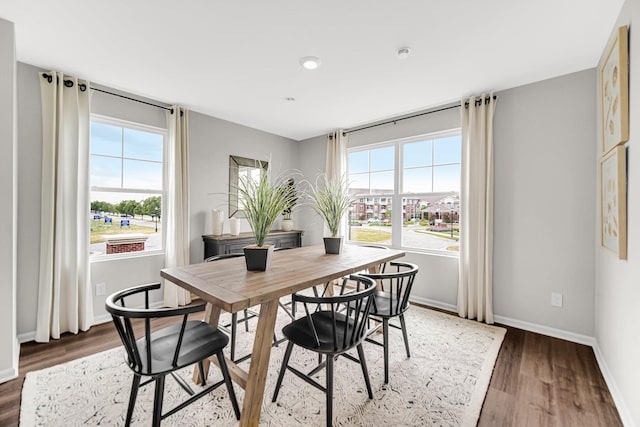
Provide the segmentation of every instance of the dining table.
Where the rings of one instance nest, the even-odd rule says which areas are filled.
[[[240,421],[240,426],[257,426],[259,422],[279,302],[282,297],[368,269],[404,256],[405,252],[393,249],[385,250],[377,248],[345,244],[339,254],[326,254],[322,244],[274,252],[270,268],[266,271],[248,271],[243,257],[232,258],[212,263],[201,263],[162,269],[161,277],[191,292],[207,303],[204,321],[217,326],[221,311],[232,313],[254,306],[260,306],[258,319],[248,371],[226,358],[232,380],[245,390]],[[194,371],[194,381],[199,382],[199,376]],[[209,362],[218,364],[214,358]]]

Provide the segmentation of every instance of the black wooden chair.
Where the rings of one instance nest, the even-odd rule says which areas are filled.
[[[389,339],[388,334],[390,326],[402,330],[407,356],[410,357],[410,352],[404,314],[409,307],[409,300],[410,294],[418,268],[415,264],[400,262],[390,262],[385,273],[369,274],[362,275],[373,279],[377,284],[377,289],[374,295],[372,306],[369,313],[369,317],[382,323],[371,329],[368,334],[367,341],[384,347],[384,382],[389,383]],[[382,326],[383,340],[382,344],[369,337]],[[397,316],[400,321],[400,326],[390,324],[389,320]]]
[[[240,419],[240,412],[223,353],[224,347],[228,344],[229,338],[214,326],[199,320],[188,320],[188,314],[204,311],[206,304],[176,308],[149,309],[149,292],[161,288],[160,283],[132,287],[118,292],[108,297],[104,306],[112,316],[114,324],[126,351],[126,362],[134,374],[125,424],[130,425],[139,387],[155,381],[155,389],[152,426],[159,426],[161,420],[175,413],[225,383],[237,419]],[[191,388],[175,371],[190,365],[198,364],[202,385],[206,385],[202,360],[216,354],[224,380],[216,383],[195,394]],[[169,373],[192,396],[163,415],[162,409],[165,379]],[[152,320],[175,316],[181,316],[183,321],[152,332]],[[140,298],[144,292],[144,308],[130,308],[125,305],[125,298],[134,297]],[[131,319],[144,319],[144,337],[136,338]],[[141,384],[142,377],[150,378]]]
[[[336,356],[343,355],[360,363],[369,398],[373,397],[362,344],[367,332],[367,318],[375,289],[375,281],[361,276],[353,275],[349,279],[356,286],[345,294],[323,297],[293,294],[294,303],[303,303],[306,315],[290,323],[282,329],[283,335],[289,340],[285,353],[272,400],[276,401],[285,373],[287,369],[308,383],[326,393],[326,426],[332,426],[333,378],[333,363]],[[322,367],[326,368],[326,387],[320,384],[311,377],[320,370],[316,368],[307,375],[288,364],[294,344],[325,356],[326,360]],[[359,358],[357,359],[344,353],[356,346]]]
[[[223,325],[219,325],[219,327],[230,335],[231,342],[230,347],[230,359],[235,362],[239,363],[249,358],[251,354],[240,357],[236,359],[235,355],[236,351],[236,344],[237,326],[239,322],[244,322],[246,332],[249,331],[248,321],[258,315],[258,313],[248,309],[244,309],[244,318],[239,321],[237,312],[231,314],[231,322]],[[244,253],[232,253],[228,254],[222,254],[209,257],[204,260],[205,263],[231,258],[244,257]]]

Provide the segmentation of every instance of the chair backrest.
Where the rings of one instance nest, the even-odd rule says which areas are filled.
[[[371,278],[377,283],[378,291],[382,292],[387,295],[390,303],[383,306],[376,306],[376,301],[374,301],[372,311],[378,314],[388,316],[397,316],[407,310],[411,291],[418,270],[418,266],[412,263],[400,262],[390,262],[386,272],[374,274],[363,274],[363,276]]]
[[[160,282],[152,284],[142,285],[122,290],[111,295],[106,299],[105,308],[112,316],[113,321],[127,354],[129,366],[134,372],[142,374],[151,374],[155,372],[152,364],[151,331],[151,319],[160,318],[176,316],[183,316],[180,333],[173,356],[172,365],[176,366],[189,314],[206,310],[206,304],[176,308],[168,308],[150,309],[149,295],[150,291],[161,288]],[[125,298],[144,293],[144,308],[130,308],[126,306]],[[144,319],[144,340],[138,344],[131,319]]]
[[[231,253],[227,254],[223,254],[215,255],[207,258],[202,262],[211,262],[225,259],[241,257],[244,257],[244,253]]]
[[[321,347],[321,339],[324,346],[331,346],[334,351],[345,351],[359,344],[365,337],[367,330],[367,319],[376,285],[373,280],[359,275],[352,275],[348,278],[344,278],[343,282],[348,280],[355,286],[351,288],[346,288],[342,285],[340,294],[331,296],[310,296],[298,294],[292,294],[294,303],[301,302],[304,306],[307,320],[317,347]],[[327,335],[327,322],[330,326],[330,330]]]

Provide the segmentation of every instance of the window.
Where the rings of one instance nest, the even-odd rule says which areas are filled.
[[[164,196],[164,153],[166,130],[98,116],[91,116],[90,168],[91,202],[89,220],[91,225],[90,242],[90,255],[117,254],[145,251],[157,251],[163,249],[162,227],[162,211]]]
[[[349,211],[349,239],[355,242],[372,243],[444,253],[457,253],[459,249],[459,231],[461,160],[461,137],[459,131],[427,135],[352,149],[348,151],[348,176],[351,192],[356,198]],[[392,208],[399,207],[397,211]]]

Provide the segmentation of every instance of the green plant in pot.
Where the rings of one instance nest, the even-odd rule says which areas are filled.
[[[312,185],[309,194],[311,201],[311,205],[316,212],[322,217],[330,232],[330,236],[324,238],[325,250],[327,254],[339,254],[342,247],[342,236],[338,236],[342,220],[353,200],[349,193],[348,184],[345,176],[338,178],[327,178],[326,174],[321,174],[316,179],[315,185]]]
[[[288,191],[284,177],[275,177],[272,181],[270,166],[266,169],[262,169],[258,179],[250,175],[241,176],[238,180],[238,196],[242,203],[245,216],[252,230],[256,241],[256,245],[250,245],[244,248],[247,270],[255,270],[264,271],[269,270],[273,251],[273,245],[264,245],[265,239],[278,217],[292,203],[292,196]]]
[[[297,196],[297,192],[294,179],[290,177],[285,184],[286,190],[286,197],[289,203],[286,207],[282,212],[283,217],[280,228],[284,231],[291,231],[293,228],[293,221],[291,217],[292,211],[296,204],[298,199]]]

